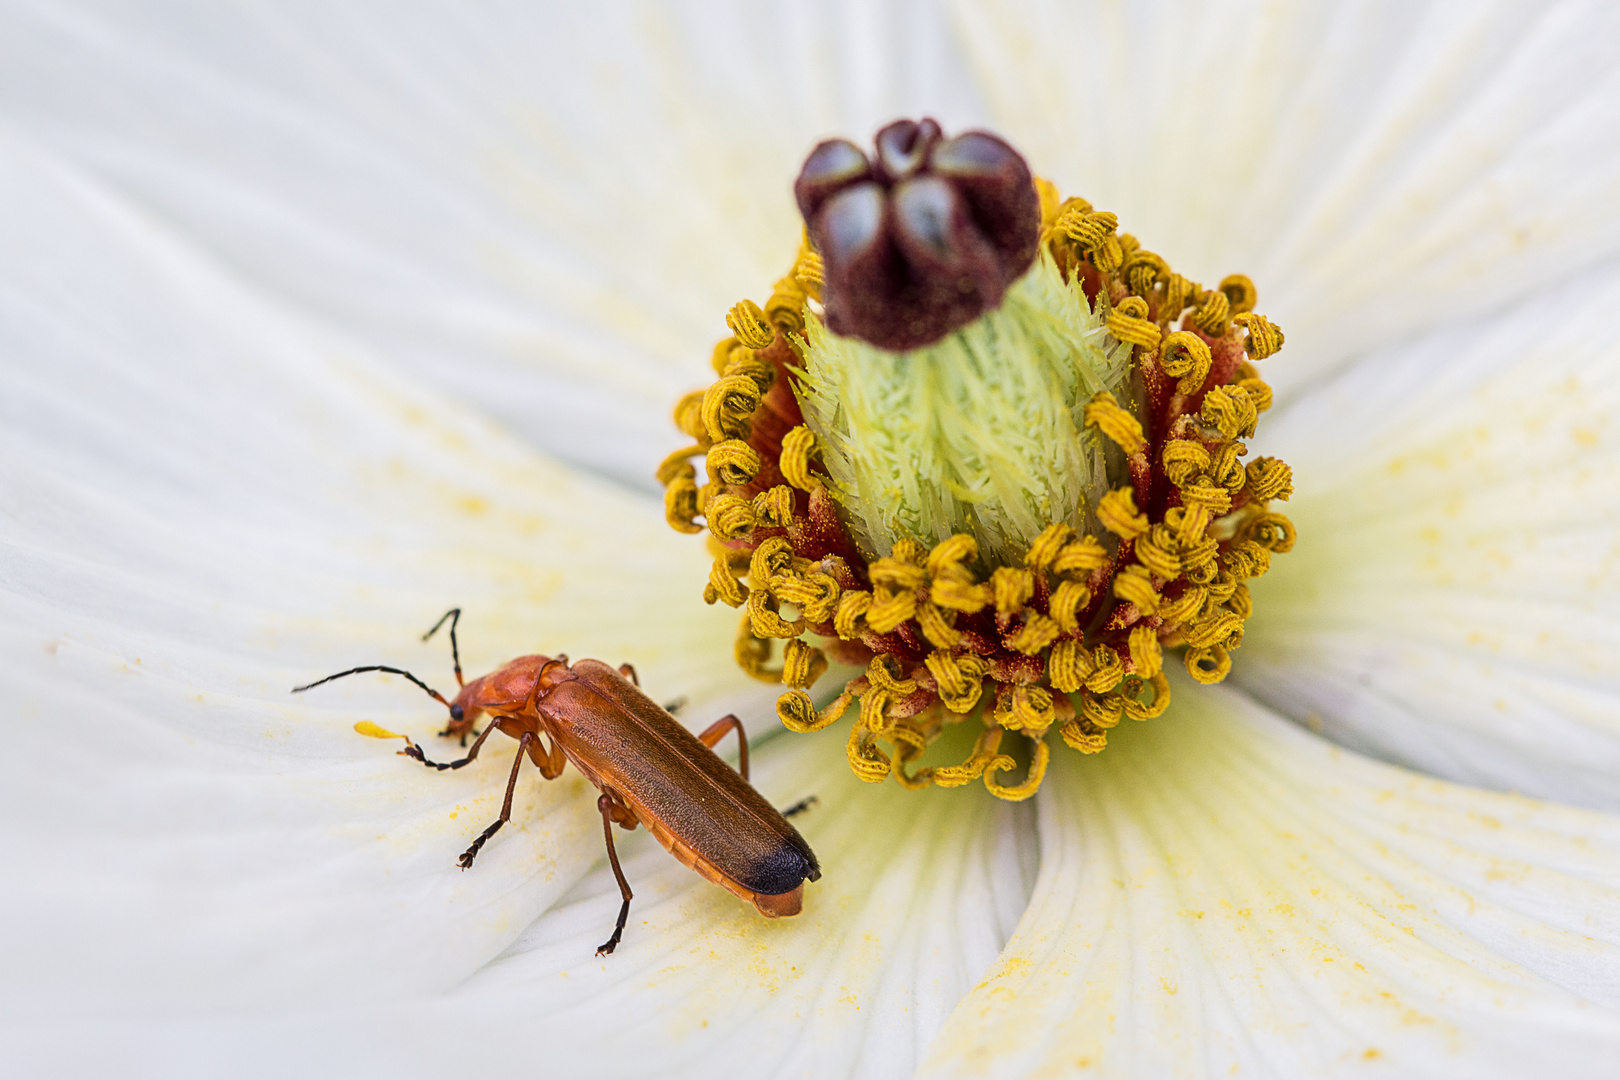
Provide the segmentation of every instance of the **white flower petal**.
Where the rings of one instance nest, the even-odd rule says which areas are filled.
[[[7,740],[0,791],[0,843],[9,872],[0,900],[4,1007],[11,1018],[369,999],[449,987],[497,953],[597,860],[595,807],[584,781],[522,782],[515,820],[465,875],[453,860],[497,810],[512,748],[493,743],[487,760],[456,774],[431,773],[350,730],[362,718],[423,738],[435,757],[452,748],[426,736],[444,722],[444,711],[404,681],[368,675],[292,698],[289,687],[358,663],[403,663],[444,689],[451,678],[445,640],[416,640],[442,610],[462,604],[463,659],[474,676],[511,656],[543,649],[636,662],[653,693],[690,696],[695,721],[735,706],[770,719],[765,688],[739,694],[728,651],[736,614],[696,602],[709,559],[698,542],[669,535],[658,504],[576,478],[381,368],[350,340],[312,327],[245,290],[92,178],[0,129],[0,355],[4,355],[0,618]]]
[[[430,5],[314,3],[268,7],[52,5],[13,13],[0,57],[0,97],[9,116],[261,285],[340,324],[393,363],[482,408],[546,450],[651,489],[651,468],[680,440],[666,418],[678,395],[713,378],[707,362],[728,308],[744,295],[760,300],[791,263],[801,231],[790,184],[813,141],[832,132],[867,132],[897,114],[932,109],[953,120],[979,117],[975,92],[932,5],[710,5],[698,10],[519,4],[456,13]]]
[[[1280,507],[1299,526],[1300,540],[1253,588],[1256,613],[1234,665],[1234,679],[1284,713],[1312,723],[1340,743],[1441,776],[1609,809],[1620,806],[1620,496],[1620,345],[1608,323],[1620,304],[1620,265],[1610,265],[1488,318],[1381,351],[1266,419],[1263,449],[1279,453],[1294,469],[1296,497]]]
[[[953,1007],[990,965],[1025,908],[1034,875],[1032,806],[999,803],[982,790],[909,793],[892,784],[868,787],[851,776],[837,729],[818,737],[772,739],[757,756],[756,783],[781,806],[813,793],[821,802],[796,821],[823,863],[823,878],[807,886],[804,913],[773,922],[677,863],[643,833],[615,833],[626,875],[635,893],[624,941],[610,958],[592,955],[611,929],[621,898],[610,872],[602,867],[522,935],[506,954],[450,994],[375,1010],[340,1009],[278,1018],[38,1029],[7,1033],[14,1061],[26,1070],[85,1075],[136,1052],[163,1074],[251,1070],[250,1075],[352,1074],[352,1069],[416,1076],[506,1074],[522,1068],[603,1076],[887,1077],[908,1074]],[[443,929],[425,924],[411,947]]]
[[[1260,290],[1260,309],[1283,325],[1289,344],[1265,372],[1284,396],[1365,348],[1440,321],[1479,313],[1620,247],[1620,10],[1599,0],[1583,3],[1434,4],[1382,3],[1069,4],[1051,3],[960,3],[961,37],[1002,130],[1062,187],[1119,214],[1123,227],[1185,274],[1208,285],[1233,272],[1250,274]]]
[[[1176,707],[1159,721],[1116,729],[1107,752],[1089,760],[1058,754],[1040,795],[1041,870],[1029,911],[994,969],[951,1017],[922,1074],[973,1076],[1321,1076],[1379,1065],[1400,1076],[1597,1076],[1612,1067],[1620,1040],[1620,821],[1607,816],[1434,782],[1336,749],[1221,688],[1197,688],[1179,678]]]

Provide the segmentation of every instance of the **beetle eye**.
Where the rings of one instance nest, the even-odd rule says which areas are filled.
[[[461,721],[464,717],[464,708],[459,704],[452,704],[449,709],[451,717],[454,721]]]

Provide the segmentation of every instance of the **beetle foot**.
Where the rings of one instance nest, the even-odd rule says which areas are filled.
[[[784,818],[794,816],[810,809],[819,804],[819,796],[811,795],[804,798],[787,808],[783,809],[781,813]]]
[[[621,932],[616,929],[611,938],[596,949],[595,954],[598,957],[610,955],[614,952],[621,939]]]

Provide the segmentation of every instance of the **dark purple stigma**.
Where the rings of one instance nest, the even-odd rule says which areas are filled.
[[[896,120],[877,133],[873,159],[848,140],[827,140],[810,152],[794,189],[811,238],[824,262],[822,297],[829,329],[887,349],[901,352],[932,344],[1000,304],[1007,287],[1027,270],[1037,254],[1041,214],[1032,174],[1023,158],[998,137],[974,130],[945,140],[935,120]]]

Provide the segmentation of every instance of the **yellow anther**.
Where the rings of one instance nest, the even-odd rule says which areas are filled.
[[[892,725],[894,719],[887,710],[893,699],[889,692],[876,688],[870,688],[860,697],[859,725],[873,735],[882,736],[886,734]]]
[[[1071,635],[1079,631],[1078,615],[1090,602],[1092,594],[1090,588],[1082,582],[1074,580],[1065,580],[1060,583],[1051,595],[1050,606],[1050,613],[1061,633],[1065,635]]]
[[[1203,444],[1192,440],[1173,439],[1166,442],[1161,457],[1168,478],[1178,487],[1185,486],[1199,474],[1207,472],[1211,459],[1208,451]]]
[[[1051,571],[1061,577],[1086,575],[1107,565],[1111,561],[1108,552],[1095,537],[1088,535],[1064,545],[1051,566]]]
[[[698,504],[698,488],[694,481],[695,469],[688,464],[684,468],[684,474],[676,476],[667,482],[664,498],[666,521],[676,531],[687,533],[696,533],[703,530],[695,521],[699,513]]]
[[[708,388],[703,401],[702,412],[705,429],[710,440],[717,443],[732,438],[747,438],[751,430],[749,419],[760,403],[761,397],[758,385],[753,378],[742,375],[731,375],[722,378]]]
[[[1245,392],[1229,386],[1220,386],[1212,389],[1205,395],[1199,415],[1204,421],[1219,430],[1228,440],[1253,435],[1258,418],[1257,409]]]
[[[813,685],[827,669],[828,663],[822,651],[796,639],[788,642],[784,650],[782,682],[788,686],[798,688],[807,688]]]
[[[763,588],[755,588],[750,592],[746,606],[754,636],[761,638],[796,638],[805,632],[806,625],[803,619],[786,622],[775,609],[776,600]]]
[[[938,649],[952,649],[961,643],[962,635],[951,626],[941,608],[933,603],[924,603],[919,606],[917,619],[925,639]]]
[[[1098,391],[1084,409],[1084,424],[1098,428],[1128,455],[1139,453],[1146,445],[1141,423],[1117,402],[1113,395],[1107,391]]]
[[[879,559],[870,564],[869,575],[874,585],[907,590],[915,589],[927,585],[928,575],[926,570],[912,562],[891,557]]]
[[[1196,506],[1171,507],[1165,514],[1164,523],[1174,531],[1177,543],[1186,549],[1200,542],[1204,536],[1211,520],[1207,510]]]
[[[773,528],[784,528],[792,523],[794,499],[792,489],[785,485],[776,485],[758,494],[753,499],[751,504],[757,525]]]
[[[723,373],[723,377],[746,377],[753,381],[761,396],[769,391],[775,382],[776,372],[774,365],[747,348],[739,345],[734,348]]]
[[[1045,572],[1057,558],[1065,545],[1074,537],[1075,533],[1072,527],[1063,523],[1054,523],[1046,527],[1031,543],[1025,555],[1025,566],[1035,573]]]
[[[1296,536],[1296,532],[1290,520],[1280,513],[1262,513],[1244,524],[1241,536],[1276,554],[1285,554],[1292,549]]]
[[[1127,256],[1124,263],[1123,276],[1128,290],[1137,297],[1146,297],[1156,283],[1168,276],[1170,271],[1164,259],[1156,254],[1138,248]]]
[[[778,536],[765,539],[753,551],[749,566],[749,576],[754,586],[760,588],[769,587],[778,576],[792,568],[794,556],[791,544],[786,538]]]
[[[1212,537],[1206,537],[1201,540],[1183,547],[1181,558],[1181,564],[1184,572],[1196,570],[1216,561],[1219,553],[1219,543]]]
[[[937,649],[926,657],[924,663],[938,684],[940,697],[946,708],[955,713],[966,714],[977,704],[982,692],[982,681],[986,669],[982,660],[971,654],[960,655]]]
[[[1178,378],[1177,392],[1184,395],[1194,394],[1207,379],[1212,362],[1212,353],[1207,343],[1190,331],[1181,330],[1167,335],[1160,351],[1160,365],[1167,374]]]
[[[998,615],[1009,618],[1018,612],[1032,598],[1034,590],[1034,576],[1029,570],[1012,567],[1000,567],[992,574],[990,585]]]
[[[1200,286],[1190,281],[1178,273],[1172,272],[1166,280],[1163,300],[1158,313],[1160,321],[1175,321],[1198,293],[1202,291]]]
[[[855,640],[862,632],[860,625],[871,605],[873,598],[870,592],[851,590],[843,593],[839,599],[834,619],[834,629],[842,640]]]
[[[705,445],[700,443],[671,452],[660,464],[654,474],[658,483],[666,486],[678,478],[692,479],[695,475],[695,469],[690,463],[691,458],[705,452]]]
[[[1115,689],[1123,679],[1125,674],[1123,661],[1115,650],[1105,645],[1098,645],[1092,652],[1091,660],[1092,668],[1091,672],[1085,679],[1083,684],[1085,688],[1095,694],[1106,694]]]
[[[748,613],[743,614],[734,643],[734,657],[739,667],[751,677],[767,683],[779,683],[781,675],[780,668],[773,669],[767,666],[771,655],[770,641],[755,636],[752,631],[752,619]]]
[[[917,607],[917,596],[912,590],[893,592],[880,588],[874,594],[866,613],[867,624],[873,631],[881,634],[891,632],[915,616]]]
[[[1151,615],[1157,612],[1160,598],[1152,582],[1150,573],[1145,567],[1135,565],[1125,567],[1114,579],[1113,587],[1115,596],[1136,606],[1139,613]]]
[[[1242,390],[1254,404],[1256,411],[1262,413],[1268,410],[1273,402],[1272,390],[1269,385],[1259,378],[1244,378],[1233,384],[1237,388]]]
[[[734,608],[739,607],[748,600],[749,590],[733,573],[729,559],[725,557],[717,557],[712,566],[708,584],[704,591],[704,600],[710,604],[721,601]]]
[[[1271,552],[1252,540],[1244,540],[1234,545],[1223,554],[1221,560],[1223,565],[1238,579],[1262,576],[1269,568]]]
[[[1052,618],[1031,611],[1022,626],[1015,632],[1003,639],[1006,646],[1014,651],[1031,656],[1037,655],[1057,638],[1060,632],[1059,626]]]
[[[1091,754],[1099,753],[1106,748],[1107,734],[1085,720],[1077,719],[1066,724],[1058,731],[1066,745],[1082,753]]]
[[[1261,456],[1247,466],[1246,479],[1251,498],[1259,502],[1265,502],[1273,499],[1288,500],[1293,492],[1290,467],[1279,459]]]
[[[855,695],[847,690],[826,707],[818,713],[809,694],[801,689],[794,689],[780,696],[775,704],[778,718],[784,726],[795,733],[806,734],[821,730],[835,722],[846,712]]]
[[[1119,341],[1149,349],[1157,348],[1162,336],[1161,330],[1158,324],[1147,318],[1148,310],[1146,302],[1139,297],[1127,297],[1114,307],[1105,320],[1106,331]]]
[[[1054,644],[1048,658],[1048,680],[1055,689],[1067,693],[1078,691],[1083,685],[1093,668],[1091,655],[1082,642],[1072,639],[1063,639]]]
[[[1245,486],[1247,479],[1242,463],[1238,461],[1238,454],[1246,450],[1241,442],[1227,442],[1218,445],[1212,455],[1212,461],[1208,476],[1212,483],[1220,485],[1230,494],[1236,494]]]
[[[1231,509],[1231,494],[1224,487],[1214,484],[1207,475],[1201,474],[1190,482],[1179,487],[1180,494],[1184,504],[1210,514],[1213,517],[1224,514]]]
[[[943,787],[955,787],[964,785],[980,778],[988,766],[996,759],[1002,737],[1002,728],[990,727],[979,735],[972,753],[963,764],[936,768],[933,773],[934,784]]]
[[[907,697],[915,693],[919,687],[916,680],[905,677],[898,660],[885,654],[879,654],[870,661],[866,674],[869,681],[873,686],[891,694],[895,699]]]
[[[978,544],[970,534],[960,533],[948,538],[937,545],[929,552],[925,560],[924,568],[930,579],[946,576],[959,576],[967,572],[961,565],[976,558],[978,554]]]
[[[1132,674],[1145,679],[1155,676],[1162,670],[1162,653],[1156,630],[1150,626],[1139,625],[1132,628],[1128,637],[1128,645],[1131,662]]]
[[[1219,645],[1231,647],[1233,635],[1241,635],[1243,627],[1243,620],[1233,612],[1221,611],[1210,617],[1199,620],[1183,628],[1182,634],[1187,643],[1195,649]]]
[[[1250,591],[1246,584],[1239,583],[1232,595],[1226,602],[1226,606],[1241,619],[1246,621],[1253,613],[1253,603]]]
[[[1146,531],[1150,525],[1147,516],[1137,511],[1134,501],[1134,489],[1128,485],[1110,491],[1099,500],[1097,515],[1103,526],[1123,540],[1132,540]]]
[[[891,773],[891,760],[876,747],[873,736],[859,723],[852,728],[846,747],[846,755],[852,770],[858,778],[865,782],[876,783],[885,780]]]
[[[815,437],[808,427],[802,424],[793,428],[784,436],[779,461],[779,468],[785,480],[793,487],[808,491],[820,485],[820,480],[811,474],[809,466],[809,457],[815,446]]]
[[[792,276],[805,291],[808,296],[820,302],[824,278],[824,264],[820,255],[807,247],[802,249],[792,271]]]
[[[1088,252],[1095,249],[1118,230],[1118,217],[1110,212],[1098,212],[1076,206],[1066,211],[1056,222],[1056,228],[1067,236],[1080,249]]]
[[[1217,645],[1205,648],[1188,649],[1184,657],[1187,672],[1197,681],[1204,684],[1213,684],[1222,681],[1230,671],[1231,661],[1229,651]]]
[[[731,354],[734,349],[741,349],[742,347],[735,337],[728,337],[716,343],[711,354],[711,365],[716,375],[724,375],[731,361]]]
[[[1241,274],[1232,274],[1222,279],[1217,288],[1227,297],[1230,311],[1234,316],[1252,311],[1257,301],[1257,290],[1251,279]]]
[[[1232,596],[1239,583],[1237,577],[1228,570],[1222,569],[1215,580],[1207,584],[1208,598],[1205,609],[1205,613],[1212,613]]]
[[[994,796],[1010,801],[1021,801],[1034,795],[1040,786],[1048,765],[1050,752],[1044,740],[1032,739],[1034,751],[1025,781],[1015,786],[1003,786],[994,779],[997,773],[1010,770],[1016,767],[1014,760],[1006,755],[997,755],[987,766],[983,776],[983,783]]]
[[[1140,689],[1124,695],[1124,715],[1138,721],[1154,718],[1162,714],[1167,708],[1170,702],[1170,690],[1167,677],[1161,672],[1153,675],[1148,682],[1154,692],[1154,699],[1144,704],[1134,696]]]
[[[797,281],[790,277],[777,282],[776,290],[765,305],[764,316],[769,323],[784,333],[793,333],[803,330],[805,324],[804,315],[806,292]]]
[[[1204,586],[1190,585],[1175,600],[1161,601],[1157,614],[1165,623],[1170,624],[1186,622],[1196,616],[1203,609],[1208,593]]]
[[[1264,316],[1250,311],[1234,317],[1232,321],[1237,325],[1246,329],[1248,333],[1245,343],[1245,350],[1248,356],[1255,360],[1260,360],[1275,354],[1285,342],[1283,331]]]
[[[1042,228],[1049,228],[1058,218],[1063,209],[1061,194],[1055,184],[1045,178],[1036,176],[1034,182],[1040,206]]]
[[[1225,293],[1219,290],[1207,290],[1197,298],[1198,306],[1192,318],[1194,325],[1211,337],[1219,338],[1224,336],[1229,329],[1231,315],[1229,301]]]
[[[1099,695],[1087,694],[1082,697],[1080,707],[1080,714],[1083,719],[1098,728],[1107,729],[1117,726],[1124,710],[1124,698],[1115,692]]]
[[[677,403],[673,412],[673,419],[678,429],[692,438],[702,440],[707,439],[707,431],[703,419],[702,406],[706,390],[696,390],[683,395]]]
[[[739,342],[749,349],[759,350],[768,348],[775,339],[776,331],[759,306],[751,300],[744,299],[732,307],[725,320]]]
[[[988,585],[941,579],[937,579],[930,585],[930,600],[940,607],[972,614],[981,610],[992,602],[992,593]]]
[[[805,620],[810,623],[820,624],[832,619],[839,603],[841,590],[836,580],[829,575],[818,571],[774,579],[771,584],[771,590],[780,601],[798,606]]]
[[[411,743],[408,737],[385,729],[370,720],[363,720],[353,725],[353,730],[363,736],[380,739],[403,738],[407,743]]]
[[[1005,687],[997,699],[992,712],[993,720],[1002,727],[1009,730],[1021,730],[1037,734],[1048,728],[1057,716],[1050,692],[1042,687],[1018,684],[1009,687]]]
[[[1134,551],[1140,563],[1154,575],[1163,578],[1175,578],[1181,573],[1181,559],[1173,530],[1162,524],[1157,524],[1137,540]]]
[[[758,454],[748,443],[738,439],[728,439],[713,446],[707,452],[706,463],[711,481],[734,486],[747,485],[759,472],[763,464]]]

